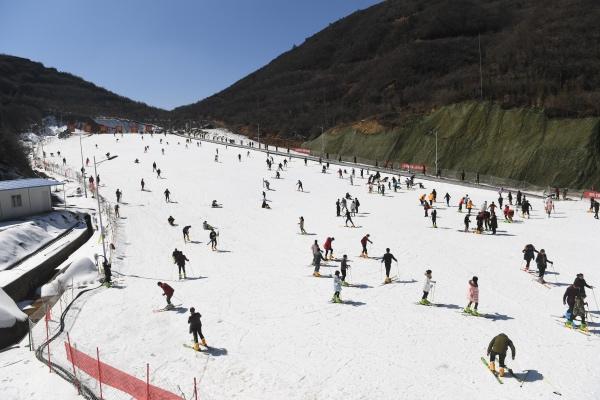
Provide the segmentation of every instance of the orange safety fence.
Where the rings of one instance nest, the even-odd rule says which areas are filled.
[[[65,348],[68,361],[83,372],[99,381],[101,385],[107,385],[133,396],[133,398],[141,400],[181,400],[181,397],[158,387],[149,384],[149,380],[145,381],[137,378],[109,365],[82,352],[65,342]]]

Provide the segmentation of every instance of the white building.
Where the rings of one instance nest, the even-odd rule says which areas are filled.
[[[24,179],[0,181],[0,221],[22,217],[45,212],[52,210],[51,197],[51,186],[63,185],[64,184],[55,180],[37,178]]]

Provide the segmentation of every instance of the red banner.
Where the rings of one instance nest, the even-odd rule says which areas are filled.
[[[299,153],[310,155],[311,151],[309,149],[299,148],[293,148],[292,151]]]
[[[592,191],[584,191],[583,193],[583,197],[586,198],[600,198],[600,192]]]
[[[65,342],[65,347],[68,360],[81,370],[90,376],[98,380],[100,375],[102,384],[107,385],[124,392],[136,399],[147,399],[149,394],[149,398],[153,400],[181,400],[181,397],[162,389],[152,385],[148,386],[146,382],[130,375],[109,365],[99,361],[76,349]],[[71,354],[73,359],[71,361]]]
[[[413,170],[422,171],[425,169],[425,165],[423,164],[417,164],[405,163],[401,163],[401,169],[406,170]]]

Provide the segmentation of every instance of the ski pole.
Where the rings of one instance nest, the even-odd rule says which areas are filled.
[[[595,302],[597,309],[597,311],[600,311],[600,307],[598,307],[598,303],[595,293],[594,288],[592,288],[592,291]]]
[[[554,272],[554,277],[555,283],[559,283],[557,281],[556,275],[556,272],[554,268],[554,263],[551,263],[553,274]]]
[[[399,269],[399,265],[398,261],[396,261],[397,269],[397,277],[398,281],[400,278],[399,274],[400,276]]]
[[[432,304],[434,301],[435,293],[435,289],[437,285],[435,282],[432,288],[431,299]]]

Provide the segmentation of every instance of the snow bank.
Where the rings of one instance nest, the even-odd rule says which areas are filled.
[[[0,287],[0,328],[10,328],[15,325],[16,321],[24,321],[27,319],[27,315],[22,312],[11,298]]]
[[[92,283],[96,281],[98,273],[95,263],[88,257],[83,257],[72,263],[60,274],[52,281],[41,287],[41,297],[49,297],[57,295],[61,293],[72,284],[76,285],[83,284]]]

